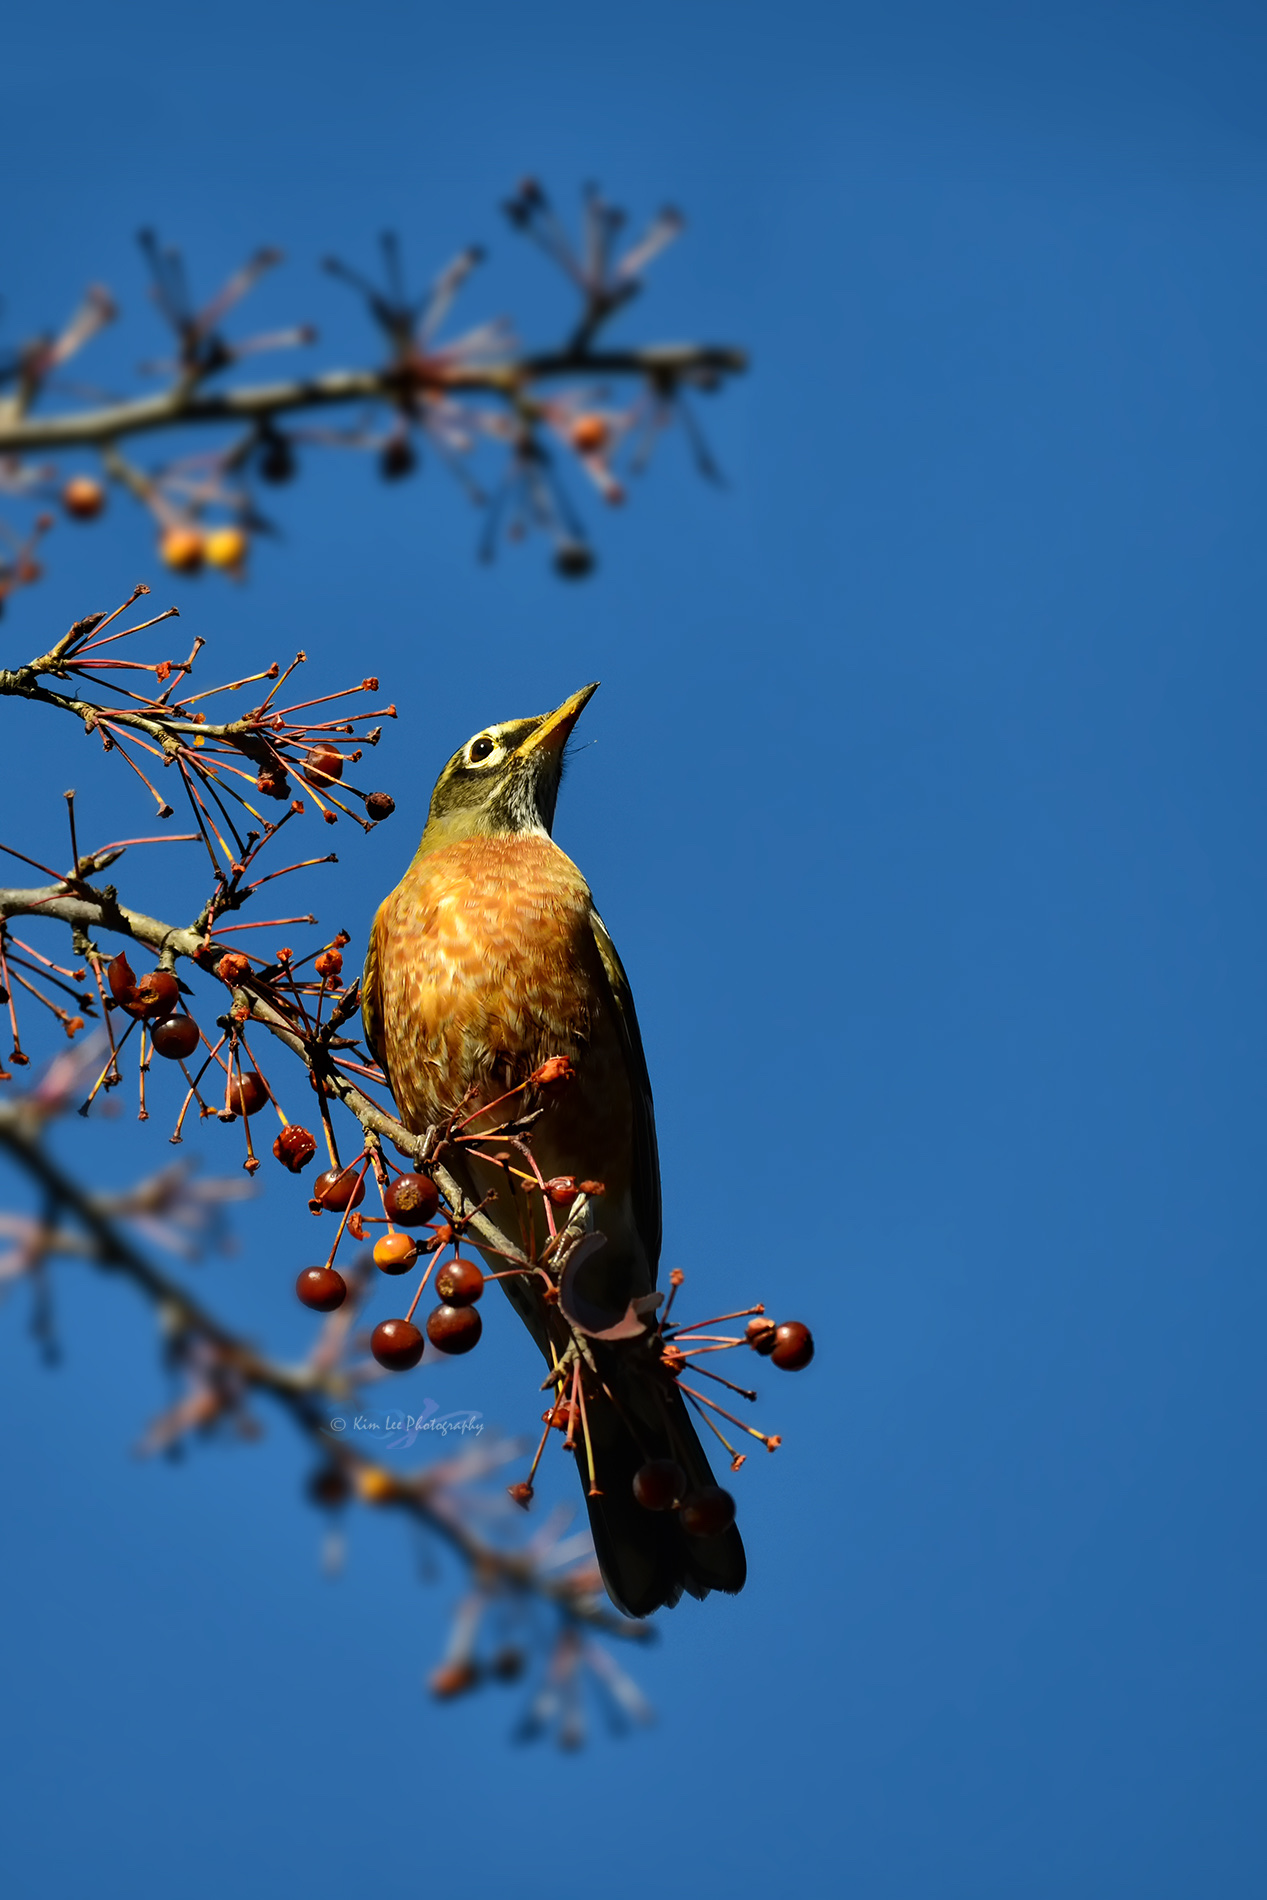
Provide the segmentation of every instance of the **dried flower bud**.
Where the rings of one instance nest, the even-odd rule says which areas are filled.
[[[575,1078],[575,1067],[567,1057],[553,1056],[544,1061],[532,1074],[529,1079],[530,1083],[538,1088],[569,1082]]]
[[[763,1315],[751,1318],[745,1330],[745,1336],[748,1344],[762,1356],[770,1356],[775,1349],[777,1329],[774,1322]]]

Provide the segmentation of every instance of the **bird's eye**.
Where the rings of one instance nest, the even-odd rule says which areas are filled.
[[[494,743],[489,737],[481,737],[473,741],[469,748],[468,756],[470,763],[477,763],[488,757],[495,749]]]

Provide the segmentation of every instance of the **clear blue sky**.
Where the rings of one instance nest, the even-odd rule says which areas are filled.
[[[331,671],[379,671],[410,720],[378,757],[400,812],[343,866],[337,917],[358,938],[410,850],[437,766],[480,724],[540,709],[599,676],[556,834],[587,871],[632,974],[660,1108],[668,1246],[704,1302],[757,1291],[816,1326],[816,1365],[763,1398],[786,1448],[741,1477],[752,1581],[741,1600],[680,1608],[640,1667],[660,1724],[572,1759],[511,1747],[509,1697],[438,1710],[420,1692],[456,1582],[420,1583],[398,1525],[358,1521],[344,1579],[321,1578],[300,1453],[279,1419],[262,1447],[200,1449],[181,1467],[136,1464],[126,1450],[163,1397],[150,1320],[125,1291],[61,1271],[62,1369],[38,1367],[18,1296],[1,1315],[5,1860],[14,1895],[556,1895],[559,1891],[854,1894],[864,1900],[1261,1895],[1267,1880],[1263,1811],[1263,843],[1267,410],[1267,27],[1248,4],[539,5],[83,6],[12,14],[0,74],[6,334],[59,318],[89,277],[112,283],[129,319],[84,376],[156,351],[132,234],[145,221],[183,243],[206,288],[261,240],[289,252],[258,313],[318,319],[326,362],[367,350],[359,313],[315,268],[330,249],[368,263],[376,231],[395,223],[420,274],[475,237],[495,247],[467,311],[514,309],[545,339],[566,311],[543,262],[498,226],[495,203],[529,169],[564,197],[592,177],[641,214],[672,198],[692,221],[624,333],[742,341],[755,372],[706,412],[731,488],[704,489],[675,440],[630,508],[599,523],[601,574],[569,592],[529,549],[477,568],[469,510],[435,472],[386,492],[357,461],[329,458],[278,501],[287,541],[261,552],[249,585],[164,583],[225,666],[302,644]],[[12,605],[0,632],[6,662],[155,569],[142,520],[120,508],[110,530],[56,531],[47,583]],[[306,1324],[288,1295],[309,1217],[273,1177],[235,1260],[202,1268],[199,1288],[238,1320],[298,1350]],[[73,780],[111,816],[112,782],[63,729],[5,711],[6,829],[60,854],[61,788]],[[438,1396],[520,1423],[531,1357],[506,1320]],[[101,1180],[168,1155],[157,1121],[146,1132],[73,1129],[73,1153]]]

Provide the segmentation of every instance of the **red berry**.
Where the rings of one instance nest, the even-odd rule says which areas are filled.
[[[306,1129],[292,1122],[282,1129],[273,1145],[274,1157],[293,1173],[299,1173],[312,1159],[316,1151],[315,1137]]]
[[[395,809],[395,801],[385,792],[376,792],[367,796],[365,803],[366,815],[374,822],[380,822],[393,814]]]
[[[762,1356],[768,1356],[773,1353],[776,1342],[776,1327],[773,1321],[764,1316],[758,1316],[749,1320],[746,1330],[747,1343]]]
[[[106,492],[100,481],[89,475],[78,475],[67,480],[62,490],[61,499],[64,510],[72,519],[85,520],[94,519],[102,513],[106,500]]]
[[[365,1194],[365,1182],[357,1168],[349,1167],[341,1170],[330,1169],[318,1176],[313,1185],[313,1198],[326,1211],[342,1211],[360,1204]]]
[[[411,1270],[417,1259],[417,1246],[406,1234],[393,1233],[382,1236],[376,1243],[373,1250],[374,1263],[382,1272],[392,1275],[402,1274]]]
[[[432,1218],[439,1206],[440,1195],[435,1183],[427,1176],[416,1173],[403,1173],[394,1180],[384,1194],[385,1210],[392,1221],[404,1227],[423,1225]]]
[[[693,1537],[710,1537],[722,1533],[734,1522],[735,1512],[734,1499],[718,1486],[704,1486],[694,1491],[681,1503],[680,1520],[686,1533]]]
[[[379,1324],[374,1330],[371,1340],[371,1350],[375,1359],[388,1370],[404,1371],[414,1368],[422,1357],[424,1349],[423,1335],[415,1325],[405,1319],[389,1319]]]
[[[774,1364],[784,1370],[801,1370],[810,1363],[814,1355],[814,1342],[809,1329],[801,1322],[786,1322],[777,1327],[775,1344],[770,1355]]]
[[[193,1019],[183,1013],[166,1017],[153,1025],[152,1038],[155,1051],[160,1055],[173,1060],[188,1058],[198,1047],[200,1039],[198,1028]]]
[[[261,1077],[255,1071],[247,1070],[229,1084],[227,1095],[228,1107],[232,1113],[249,1117],[257,1112],[269,1100],[268,1091]]]
[[[296,1292],[301,1302],[310,1309],[321,1312],[332,1312],[342,1305],[346,1297],[347,1287],[342,1275],[332,1267],[310,1267],[301,1272],[296,1281]]]
[[[677,1508],[685,1494],[687,1483],[685,1473],[677,1462],[669,1459],[658,1459],[646,1462],[635,1474],[632,1484],[634,1496],[638,1503],[648,1510],[663,1511]]]
[[[441,1268],[435,1281],[435,1289],[441,1300],[452,1306],[459,1307],[470,1306],[481,1298],[485,1282],[484,1274],[476,1263],[468,1259],[455,1257]]]
[[[427,1321],[427,1335],[433,1345],[447,1354],[460,1355],[470,1351],[477,1345],[482,1333],[482,1319],[474,1306],[457,1306],[445,1304],[433,1310]]]
[[[342,777],[344,758],[330,745],[319,745],[310,749],[305,755],[301,765],[301,772],[307,782],[320,790]]]

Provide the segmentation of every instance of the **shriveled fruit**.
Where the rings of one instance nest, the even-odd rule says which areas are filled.
[[[343,1304],[347,1293],[346,1282],[337,1270],[328,1266],[314,1267],[301,1271],[296,1282],[296,1292],[301,1302],[310,1309],[321,1312],[334,1311]]]
[[[776,1342],[770,1354],[773,1364],[784,1370],[801,1370],[810,1363],[814,1355],[814,1342],[809,1329],[801,1322],[785,1322],[778,1326],[776,1332]]]
[[[374,822],[380,822],[393,814],[395,810],[395,801],[385,792],[376,792],[368,795],[365,801],[366,815]]]
[[[704,1486],[694,1491],[683,1500],[680,1509],[680,1521],[687,1534],[693,1537],[709,1537],[721,1534],[735,1521],[735,1506],[732,1496],[718,1486]]]
[[[337,949],[330,949],[321,953],[314,961],[314,972],[324,980],[335,981],[341,976],[343,967],[343,957]]]
[[[477,1345],[482,1333],[482,1319],[474,1306],[458,1306],[443,1304],[434,1309],[427,1319],[427,1336],[433,1345],[447,1354],[460,1355],[470,1351]]]
[[[316,1140],[310,1131],[292,1122],[282,1129],[273,1144],[273,1153],[276,1159],[290,1171],[297,1174],[311,1161],[316,1151]]]
[[[371,1338],[371,1350],[375,1359],[388,1370],[397,1371],[409,1370],[418,1364],[424,1351],[424,1337],[417,1327],[405,1319],[388,1319],[375,1328]]]
[[[227,1104],[232,1113],[249,1117],[257,1112],[269,1100],[268,1091],[261,1077],[255,1071],[247,1070],[230,1082],[227,1092]]]
[[[330,1169],[318,1176],[313,1185],[313,1198],[324,1210],[341,1212],[362,1202],[365,1194],[365,1183],[360,1171],[353,1166],[340,1170]]]
[[[300,769],[308,783],[319,789],[341,779],[344,761],[341,755],[333,746],[319,745],[311,748],[305,753]]]
[[[423,1225],[433,1217],[440,1204],[439,1190],[431,1177],[418,1173],[408,1172],[398,1176],[384,1192],[385,1211],[393,1222],[404,1227]]]
[[[192,1018],[182,1013],[168,1017],[154,1024],[151,1034],[154,1049],[160,1055],[171,1060],[185,1060],[197,1049],[200,1039],[198,1027]]]
[[[645,1462],[634,1475],[632,1487],[636,1501],[646,1509],[658,1511],[671,1510],[680,1505],[688,1485],[684,1471],[675,1460],[659,1459]]]
[[[486,1278],[479,1266],[468,1258],[456,1257],[441,1267],[435,1281],[435,1289],[441,1300],[454,1307],[470,1306],[481,1298]]]
[[[409,1272],[417,1260],[417,1246],[410,1237],[401,1233],[393,1233],[382,1236],[376,1243],[373,1250],[374,1263],[382,1272],[393,1275]]]
[[[221,957],[216,967],[216,973],[229,987],[236,987],[252,973],[250,959],[241,953],[231,952]]]
[[[776,1324],[764,1315],[751,1318],[746,1328],[745,1335],[748,1344],[762,1356],[768,1356],[773,1353],[776,1342]]]

